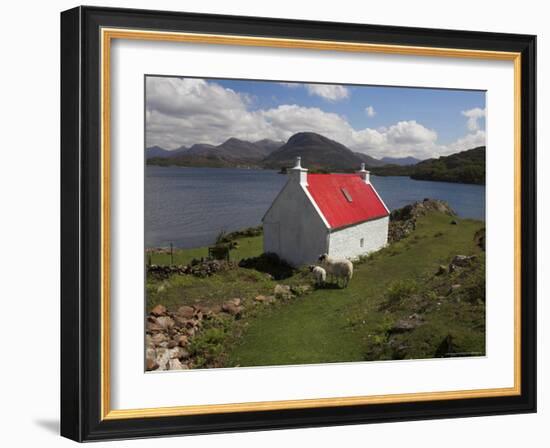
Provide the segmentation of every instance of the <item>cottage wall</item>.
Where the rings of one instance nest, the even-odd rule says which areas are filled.
[[[329,255],[335,257],[352,259],[380,249],[387,244],[389,217],[385,217],[373,220],[332,232],[329,238]]]
[[[290,264],[296,266],[314,263],[322,253],[327,252],[328,240],[328,230],[300,183],[290,180],[283,189],[263,219],[264,237],[264,252],[270,252],[275,253]]]

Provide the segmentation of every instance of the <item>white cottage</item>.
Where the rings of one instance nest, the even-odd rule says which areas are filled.
[[[308,174],[306,169],[301,167],[300,157],[296,158],[296,166],[289,171],[289,179],[263,218],[264,240],[264,253],[274,253],[292,265],[298,266],[315,262],[321,254],[326,253],[332,256],[353,259],[381,248],[387,244],[389,220],[389,210],[370,182],[370,176],[363,163],[357,174]]]

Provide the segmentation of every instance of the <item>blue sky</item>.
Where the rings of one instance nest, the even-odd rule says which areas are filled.
[[[395,157],[412,156],[419,158],[435,157],[461,151],[485,144],[485,92],[459,90],[404,87],[292,83],[287,82],[189,78],[181,77],[146,77],[146,146],[156,145],[169,149],[201,143],[219,144],[231,137],[254,141],[266,138],[285,141],[296,132],[307,131],[317,132],[342,143],[354,150],[378,157],[391,156]]]
[[[250,106],[252,110],[273,108],[283,104],[297,104],[307,107],[317,107],[329,112],[334,112],[346,117],[349,123],[356,129],[371,127],[389,126],[400,121],[414,120],[437,132],[441,143],[450,143],[464,135],[467,130],[467,123],[460,112],[476,108],[485,109],[485,91],[473,90],[429,89],[423,88],[346,85],[350,96],[338,101],[329,101],[317,95],[313,95],[303,88],[290,88],[277,82],[229,80],[216,80],[221,85],[232,90],[253,96]],[[365,111],[368,106],[374,107],[375,115],[369,117]],[[485,118],[479,120],[480,127],[485,127]]]

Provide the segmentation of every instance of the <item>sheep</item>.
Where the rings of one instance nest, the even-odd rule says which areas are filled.
[[[325,269],[327,274],[329,275],[332,280],[335,276],[338,286],[341,277],[344,281],[344,288],[347,287],[353,275],[353,266],[352,262],[346,259],[333,258],[326,254],[321,255],[318,260]]]
[[[326,281],[326,270],[319,266],[312,265],[310,266],[309,267],[310,271],[314,274],[316,281],[316,285],[319,286],[323,285]]]

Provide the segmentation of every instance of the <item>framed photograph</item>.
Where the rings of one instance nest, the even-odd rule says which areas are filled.
[[[536,351],[535,36],[88,7],[79,7],[61,13],[62,326],[61,434],[78,441],[536,412]]]

